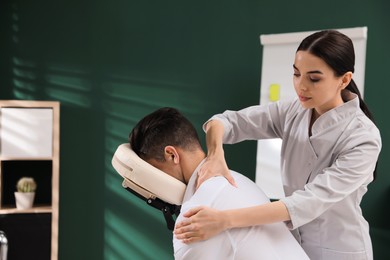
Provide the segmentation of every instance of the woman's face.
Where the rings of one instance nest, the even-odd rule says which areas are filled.
[[[320,58],[306,51],[298,51],[295,56],[294,66],[293,64],[294,72],[294,87],[302,106],[309,109],[314,108],[318,115],[321,115],[329,110],[338,106],[343,103],[341,96],[341,90],[347,86],[350,80],[346,80],[344,76],[336,77],[334,71]]]

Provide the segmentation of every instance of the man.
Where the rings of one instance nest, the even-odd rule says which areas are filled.
[[[134,128],[129,136],[130,147],[141,158],[157,168],[188,185],[183,200],[181,212],[176,221],[183,219],[182,213],[193,207],[202,205],[211,207],[220,210],[253,206],[269,202],[267,198],[257,185],[241,174],[231,171],[237,187],[230,185],[224,177],[215,177],[204,182],[200,187],[196,190],[197,172],[206,157],[200,143],[196,130],[190,122],[177,110],[173,108],[161,108],[143,118]],[[281,223],[276,224],[233,229],[225,231],[208,240],[187,245],[173,237],[173,242],[175,259],[300,259],[308,259],[303,250],[285,226]]]

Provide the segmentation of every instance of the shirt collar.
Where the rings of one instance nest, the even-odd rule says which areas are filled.
[[[192,197],[196,190],[196,185],[198,177],[198,174],[197,174],[201,166],[204,162],[207,159],[203,159],[200,163],[196,168],[191,176],[186,188],[182,203],[183,204],[187,201]]]

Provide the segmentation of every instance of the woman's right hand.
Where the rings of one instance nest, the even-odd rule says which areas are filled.
[[[189,210],[183,214],[184,219],[179,223],[178,222],[175,226],[174,234],[176,238],[187,244],[199,241],[205,240],[221,232],[227,228],[227,221],[223,212],[215,209],[203,206],[199,206]]]
[[[208,156],[198,172],[197,188],[205,181],[210,178],[213,177],[217,176],[221,176],[225,177],[228,181],[230,183],[234,186],[236,187],[236,184],[234,179],[231,175],[223,154],[224,153],[219,153],[221,154],[210,155]]]

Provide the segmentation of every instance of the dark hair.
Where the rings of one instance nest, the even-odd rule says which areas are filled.
[[[192,150],[201,148],[200,142],[196,130],[189,120],[184,117],[176,108],[165,107],[159,109],[144,117],[138,122],[129,135],[129,142],[132,149],[135,153],[145,160],[153,158],[159,161],[165,161],[164,156],[164,148],[169,145],[180,147],[188,150]]]
[[[347,36],[335,30],[324,30],[311,34],[302,41],[296,51],[306,51],[320,58],[332,68],[336,76],[341,76],[348,72],[354,72],[355,58],[354,47],[351,39]],[[369,119],[375,124],[372,114],[363,100],[359,91],[353,79],[352,79],[346,89],[356,94],[359,99],[360,108]],[[375,166],[374,175],[374,179],[376,176],[376,168]]]

